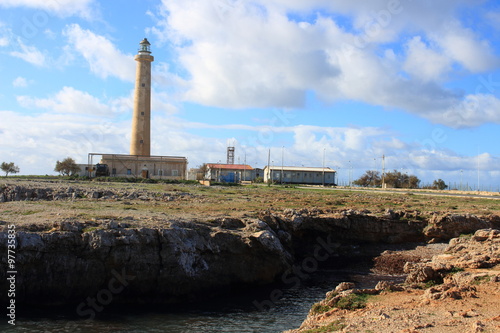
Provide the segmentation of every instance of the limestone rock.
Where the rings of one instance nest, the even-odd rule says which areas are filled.
[[[172,222],[168,228],[123,228],[122,224],[112,220],[102,222],[97,229],[84,232],[85,223],[66,221],[56,224],[52,232],[41,232],[17,231],[16,263],[18,288],[15,302],[37,304],[64,304],[81,301],[103,289],[116,274],[131,276],[130,282],[120,294],[114,295],[113,302],[153,302],[170,303],[184,301],[232,286],[270,283],[278,279],[292,265],[293,257],[281,244],[280,240],[272,230],[260,230],[256,233],[249,233],[241,229],[230,230],[210,227],[205,224]],[[6,252],[7,232],[0,232],[0,251]],[[6,269],[0,272],[0,288],[6,289]]]
[[[355,284],[351,282],[342,282],[336,286],[335,291],[338,292],[347,290],[352,289],[355,287]]]
[[[408,275],[405,281],[405,283],[409,284],[416,283],[421,283],[433,280],[439,277],[438,273],[430,266],[425,264],[417,264]]]
[[[444,240],[448,240],[459,236],[462,234],[466,234],[474,232],[479,229],[488,228],[489,224],[488,222],[478,218],[477,216],[468,214],[464,215],[450,214],[446,214],[442,215],[434,214],[431,218],[428,225],[424,231],[425,235],[428,239],[434,238]]]

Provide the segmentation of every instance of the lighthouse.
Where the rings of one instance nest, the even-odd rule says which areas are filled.
[[[151,152],[151,68],[151,64],[154,60],[150,50],[150,44],[146,37],[140,43],[138,54],[133,58],[137,61],[133,111],[130,150],[130,155],[150,156]]]
[[[130,148],[130,154],[98,153],[89,153],[86,169],[89,177],[99,176],[97,172],[93,173],[97,168],[93,161],[94,156],[101,156],[100,167],[105,171],[103,176],[134,178],[147,178],[156,179],[179,180],[185,179],[187,175],[187,168],[188,162],[186,157],[176,156],[151,156],[151,64],[155,58],[151,55],[150,44],[145,37],[139,44],[139,49],[135,58],[136,62],[136,74],[133,109]]]

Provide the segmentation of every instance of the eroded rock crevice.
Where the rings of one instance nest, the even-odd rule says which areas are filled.
[[[468,215],[454,215],[436,216],[427,221],[403,212],[388,212],[383,216],[372,215],[368,212],[347,210],[338,212],[303,209],[299,211],[288,209],[282,212],[267,211],[260,214],[258,219],[221,218],[210,221],[163,221],[160,227],[131,227],[130,221],[88,221],[66,220],[50,226],[25,226],[17,231],[16,265],[18,290],[16,298],[19,303],[46,304],[63,304],[80,301],[103,290],[117,274],[130,277],[125,288],[114,296],[113,302],[148,302],[171,303],[191,300],[208,292],[215,292],[234,287],[269,284],[276,281],[297,262],[318,254],[318,240],[328,243],[328,253],[334,261],[337,256],[361,255],[365,244],[398,244],[449,239],[458,232],[468,232],[498,225],[498,217],[484,218]],[[0,233],[0,251],[6,252],[7,230]],[[7,269],[0,271],[0,284],[5,284]],[[7,265],[6,258],[2,257],[2,265]]]

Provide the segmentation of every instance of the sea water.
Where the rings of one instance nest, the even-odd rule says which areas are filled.
[[[273,333],[298,328],[306,317],[312,305],[325,297],[325,293],[331,290],[339,283],[343,281],[357,282],[359,287],[373,287],[373,283],[385,277],[376,277],[366,272],[349,271],[336,269],[317,272],[312,278],[290,288],[285,285],[278,285],[238,292],[190,304],[175,306],[147,306],[143,305],[123,306],[114,306],[110,304],[104,308],[94,320],[78,317],[74,308],[40,308],[24,309],[16,320],[16,326],[7,325],[5,319],[0,325],[0,332],[65,332],[72,333],[83,332],[148,332],[205,333],[227,332],[236,333]]]

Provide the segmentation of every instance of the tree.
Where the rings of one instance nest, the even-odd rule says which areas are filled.
[[[74,159],[67,157],[67,158],[62,161],[62,162],[58,161],[56,162],[55,171],[67,176],[75,174],[75,173],[80,171],[80,169],[77,165]]]
[[[207,164],[205,163],[198,167],[198,171],[197,180],[204,180],[205,180],[207,175],[208,169],[209,169]],[[198,178],[198,177],[202,177],[199,179]]]
[[[448,187],[444,181],[445,180],[439,179],[438,180],[434,180],[433,185],[432,183],[432,188],[440,190],[444,190],[444,189],[448,188]]]
[[[385,182],[387,185],[387,187],[398,188],[418,188],[420,181],[415,175],[404,174],[396,170],[385,174]]]
[[[9,173],[14,173],[12,174],[19,173],[19,167],[14,164],[14,162],[6,163],[8,162],[2,162],[1,166],[0,164],[0,169],[7,174],[5,176],[7,177]]]
[[[367,187],[365,186],[380,186],[381,182],[380,172],[373,170],[367,170],[361,177],[353,182],[355,185]]]
[[[409,175],[408,178],[408,184],[409,188],[419,188],[420,182],[421,182],[419,178],[414,175]]]

